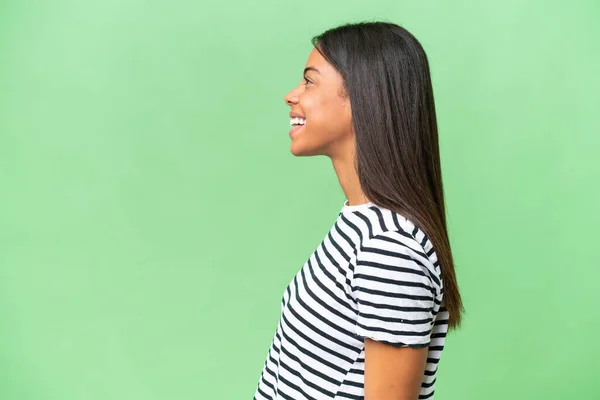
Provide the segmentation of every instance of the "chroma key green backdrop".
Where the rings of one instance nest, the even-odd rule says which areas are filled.
[[[592,1],[304,1],[16,0],[2,0],[0,12],[0,400],[42,400],[251,399],[276,326],[284,288],[329,230],[345,198],[328,158],[295,158],[290,152],[288,108],[282,97],[300,81],[313,36],[340,23],[382,19],[404,25],[421,41],[429,56],[438,113],[449,226],[466,313],[462,329],[449,335],[439,369],[436,400],[600,399],[598,333],[600,329],[598,240],[600,192],[600,2]]]

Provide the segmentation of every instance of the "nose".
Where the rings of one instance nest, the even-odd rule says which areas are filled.
[[[299,95],[298,91],[299,87],[296,87],[285,95],[284,100],[289,106],[296,105],[299,101]]]

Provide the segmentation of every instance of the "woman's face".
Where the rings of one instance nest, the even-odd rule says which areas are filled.
[[[327,155],[332,158],[338,156],[351,144],[354,134],[352,125],[350,99],[342,95],[342,76],[325,59],[317,50],[313,49],[309,55],[301,83],[284,97],[285,101],[291,108],[290,117],[297,116],[305,119],[305,125],[297,127],[293,124],[290,134],[292,142],[290,151],[297,156]]]

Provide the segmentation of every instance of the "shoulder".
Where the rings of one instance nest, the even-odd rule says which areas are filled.
[[[442,294],[443,288],[441,272],[433,246],[423,231],[418,228],[408,220],[404,219],[401,225],[363,238],[357,250],[356,266],[364,266],[382,268],[392,273],[402,272],[427,278],[429,284],[436,294]]]
[[[411,221],[402,215],[390,209],[373,204],[369,206],[360,208],[351,212],[346,212],[340,216],[343,225],[347,225],[359,234],[359,239],[356,243],[360,246],[367,243],[377,243],[383,241],[393,242],[393,238],[416,251],[427,254],[432,250],[432,245],[426,234]]]

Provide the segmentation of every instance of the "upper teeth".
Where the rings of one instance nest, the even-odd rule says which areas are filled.
[[[290,119],[290,125],[294,125],[298,124],[303,125],[307,122],[306,121],[304,118],[295,117]]]

